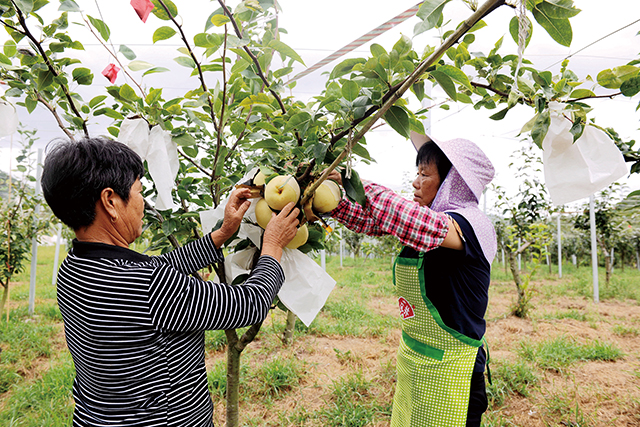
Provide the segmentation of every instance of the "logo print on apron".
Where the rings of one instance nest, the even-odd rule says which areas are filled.
[[[398,300],[399,304],[400,312],[404,320],[409,319],[414,317],[415,315],[413,308],[414,308],[404,297],[400,297]]]

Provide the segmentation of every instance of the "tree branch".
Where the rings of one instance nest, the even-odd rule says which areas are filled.
[[[126,68],[121,62],[118,57],[116,53],[112,52],[99,36],[95,33],[93,28],[91,24],[87,20],[83,14],[81,14],[82,18],[86,24],[92,34],[99,42],[109,53],[120,66],[121,70],[123,70],[126,76],[128,76],[131,80],[138,88],[142,96],[146,98],[146,93],[139,83],[130,75]]]
[[[219,132],[216,122],[215,115],[214,105],[209,92],[206,84],[201,66],[194,53],[192,49],[180,24],[178,24],[168,8],[162,0],[158,0],[159,3],[165,10],[170,19],[179,31],[181,38],[197,68],[200,82],[203,90],[207,95],[207,99],[210,110],[210,114],[215,131]]]
[[[382,106],[377,112],[358,132],[350,141],[345,149],[314,183],[306,192],[301,201],[302,206],[310,199],[314,192],[327,177],[331,171],[337,167],[342,162],[349,152],[349,147],[360,141],[364,135],[389,109],[426,71],[433,64],[452,46],[481,19],[496,8],[504,4],[504,0],[488,0],[474,13],[455,30],[446,40],[403,81],[397,91],[393,92]]]
[[[270,84],[266,78],[257,58],[253,53],[248,47],[244,46],[243,49],[251,58],[257,69],[257,73],[260,78],[265,86],[274,97],[278,103],[280,107],[283,114],[286,114],[286,109],[279,95],[274,90],[270,88]],[[226,15],[229,17],[234,28],[237,36],[242,39],[243,35],[241,30],[236,23],[233,15],[226,5],[223,0],[218,0]]]
[[[24,30],[23,34],[31,40],[39,52],[42,58],[49,70],[55,77],[59,77],[60,73],[55,69],[49,58],[43,48],[39,40],[36,39],[27,27],[26,20],[23,13],[16,4],[14,0],[11,0],[16,12],[19,21]],[[90,136],[86,125],[86,121],[77,109],[69,91],[67,85],[60,83],[60,86],[71,109],[76,116],[82,120],[82,126],[85,136]]]
[[[71,141],[75,141],[74,140],[73,134],[66,128],[54,107],[49,104],[40,94],[36,92],[39,102],[43,104],[53,115],[60,128],[67,136]]]

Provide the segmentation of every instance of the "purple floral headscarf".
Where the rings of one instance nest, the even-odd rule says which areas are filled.
[[[497,250],[497,246],[495,230],[489,218],[479,209],[478,204],[483,191],[494,177],[494,169],[489,159],[479,147],[471,141],[464,139],[453,139],[446,141],[439,141],[433,140],[451,162],[452,167],[441,185],[430,207],[433,210],[440,212],[455,212],[464,217],[471,225],[482,248],[484,255],[490,264],[493,260]]]

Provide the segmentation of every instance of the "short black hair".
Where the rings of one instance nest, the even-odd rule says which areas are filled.
[[[450,161],[439,147],[432,141],[426,141],[419,149],[416,158],[416,168],[423,164],[435,163],[441,182],[445,179],[452,165]]]
[[[111,188],[127,203],[133,183],[144,175],[144,166],[140,157],[131,149],[122,143],[102,137],[96,138],[84,138],[77,141],[55,140],[49,144],[44,164],[41,182],[44,196],[56,217],[74,230],[91,225],[95,218],[95,207],[103,189]]]

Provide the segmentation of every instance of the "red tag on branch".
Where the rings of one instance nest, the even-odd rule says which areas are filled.
[[[117,75],[120,70],[121,69],[114,64],[110,64],[103,70],[102,75],[109,79],[112,84],[116,82]]]
[[[151,11],[153,10],[154,6],[150,0],[131,0],[130,4],[134,9],[142,21],[145,23]]]

